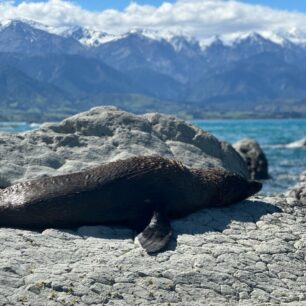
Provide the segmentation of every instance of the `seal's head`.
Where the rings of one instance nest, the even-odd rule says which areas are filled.
[[[221,168],[212,168],[210,169],[198,169],[192,170],[199,179],[201,181],[203,193],[202,197],[206,200],[207,198],[206,194],[210,193],[211,197],[211,201],[214,206],[224,206],[233,204],[241,201],[255,194],[262,189],[262,183],[255,181],[250,181],[239,175],[235,173],[225,170]],[[205,207],[205,203],[201,206]]]
[[[223,203],[220,205],[228,205],[242,201],[255,194],[262,189],[262,183],[255,181],[251,181],[247,180],[241,176],[233,173],[227,173],[223,180],[221,182],[221,192],[222,196],[220,200]]]

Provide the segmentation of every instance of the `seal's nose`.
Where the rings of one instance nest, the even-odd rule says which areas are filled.
[[[262,188],[262,183],[257,181],[249,181],[249,196],[253,195],[260,191]]]

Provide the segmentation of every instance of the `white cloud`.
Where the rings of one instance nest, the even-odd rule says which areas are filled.
[[[165,2],[158,7],[147,5],[139,5],[136,1],[132,3],[122,11],[112,10],[106,10],[99,12],[88,11],[71,2],[62,0],[50,0],[46,2],[23,2],[18,5],[14,5],[14,1],[0,1],[0,20],[21,18],[32,20],[55,27],[61,27],[75,25],[86,26],[98,30],[116,34],[126,32],[134,28],[142,27],[157,30],[164,30],[177,31],[189,34],[203,40],[215,35],[225,35],[232,36],[236,34],[254,31],[259,32],[283,32],[299,30],[306,33],[306,14],[273,9],[265,6],[247,4],[236,1],[226,0],[178,0],[174,3]]]

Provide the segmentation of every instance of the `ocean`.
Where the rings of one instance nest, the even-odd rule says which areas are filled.
[[[261,194],[270,195],[284,191],[289,187],[294,185],[297,181],[302,171],[306,170],[306,148],[286,148],[285,145],[306,137],[306,119],[268,119],[260,120],[240,119],[238,120],[197,120],[192,123],[213,134],[218,138],[228,142],[233,143],[243,138],[252,138],[259,142],[267,157],[269,164],[269,172],[272,178],[264,182],[264,187]],[[40,124],[30,124],[23,122],[0,122],[0,131],[19,132],[30,130],[38,127]]]
[[[244,119],[238,120],[199,120],[192,122],[195,124],[219,138],[233,144],[237,141],[243,138],[253,138],[260,144],[267,157],[269,165],[269,173],[272,178],[264,182],[263,194],[270,195],[278,193],[283,191],[294,185],[298,181],[300,173],[306,170],[306,148],[286,148],[285,145],[306,137],[306,119],[260,119],[256,120]]]

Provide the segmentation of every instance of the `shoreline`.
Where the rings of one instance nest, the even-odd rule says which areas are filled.
[[[268,116],[267,113],[249,112],[235,112],[229,111],[223,112],[207,112],[203,111],[203,115],[199,116],[192,113],[181,111],[183,112],[167,112],[163,114],[170,116],[174,116],[184,120],[192,121],[207,120],[275,120],[306,120],[306,113],[297,113],[293,115],[292,113],[268,113]],[[4,115],[4,110],[0,116],[0,122],[21,122],[32,123],[57,122],[62,120],[69,116],[75,115],[84,110],[76,110],[67,113],[57,114],[55,111],[51,116],[42,112],[38,113],[33,113],[26,114],[21,112],[13,113],[8,115]],[[133,112],[138,115],[142,115],[147,113],[145,109],[144,111],[140,112]],[[107,106],[109,105],[102,105],[102,107]],[[44,118],[41,121],[40,118]]]

